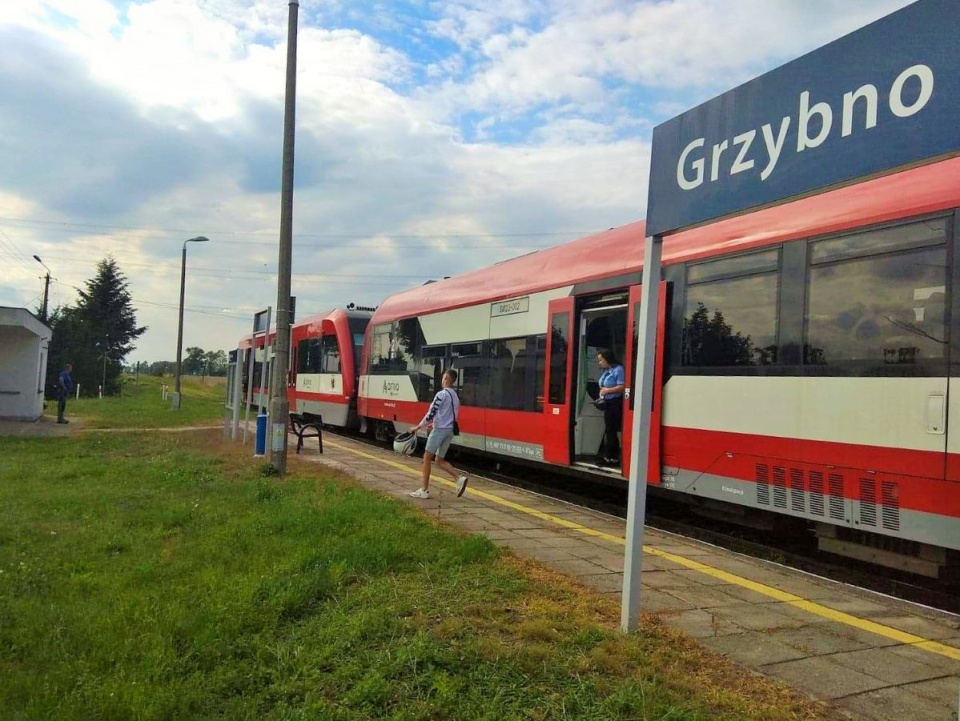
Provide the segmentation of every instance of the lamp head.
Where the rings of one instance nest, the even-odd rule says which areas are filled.
[[[209,240],[210,239],[204,236],[198,236],[184,241],[187,242],[208,242]]]

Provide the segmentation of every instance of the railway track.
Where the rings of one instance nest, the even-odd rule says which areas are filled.
[[[687,505],[652,492],[648,497],[646,525],[832,580],[951,613],[960,613],[960,589],[924,577],[882,568],[818,551],[813,536],[779,535],[696,514]],[[627,489],[622,483],[596,483],[592,476],[545,472],[544,468],[490,459],[459,450],[454,463],[466,472],[619,518],[625,518],[627,510]],[[389,448],[388,444],[355,434],[345,434],[340,429],[327,431],[381,449]]]

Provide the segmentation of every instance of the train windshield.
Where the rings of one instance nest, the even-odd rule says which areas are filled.
[[[359,374],[359,367],[366,328],[369,322],[369,318],[348,318],[348,327],[353,339],[354,349],[354,371]]]

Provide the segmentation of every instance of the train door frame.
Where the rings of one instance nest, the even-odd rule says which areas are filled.
[[[543,412],[543,458],[546,462],[570,466],[572,448],[573,430],[571,413],[573,390],[573,358],[577,351],[574,333],[576,322],[575,297],[567,297],[548,301],[547,326],[547,339]],[[554,365],[554,353],[565,353],[561,363]],[[555,373],[563,373],[563,382],[555,388]],[[565,344],[561,351],[557,346],[561,338]]]
[[[660,471],[662,459],[662,414],[666,352],[666,341],[669,336],[667,326],[669,315],[670,295],[668,282],[661,280],[659,290],[659,307],[656,342],[656,357],[654,371],[654,393],[653,406],[650,410],[652,416],[647,483],[659,485],[661,476]],[[626,375],[626,388],[623,426],[624,430],[633,428],[636,415],[634,387],[636,380],[636,365],[639,337],[639,320],[641,293],[642,285],[634,285],[629,288],[629,305],[628,326],[631,334],[628,339],[627,357],[624,363]],[[622,446],[622,472],[626,478],[629,474],[632,452],[632,433],[624,432]]]
[[[572,456],[574,465],[620,474],[622,468],[603,466],[600,461],[604,431],[603,414],[592,405],[599,391],[597,384],[600,373],[596,360],[597,350],[610,349],[623,364],[630,342],[629,313],[629,291],[625,288],[577,298],[575,359],[574,363],[571,414],[571,428],[573,439]],[[597,323],[597,330],[592,341],[590,335],[592,323]],[[603,319],[608,319],[606,324],[598,323]],[[626,434],[621,431],[621,440]],[[610,322],[610,317],[618,320]],[[623,429],[628,427],[624,422]]]
[[[949,299],[944,327],[947,333],[946,412],[945,412],[944,480],[954,482],[960,482],[960,368],[956,367],[960,364],[960,268],[958,256],[960,252],[960,208],[952,213],[950,229],[947,234],[947,263],[951,271],[947,279]]]

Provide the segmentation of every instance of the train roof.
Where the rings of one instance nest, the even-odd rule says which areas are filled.
[[[955,157],[716,222],[664,238],[663,259],[664,264],[688,261],[847,230],[943,210],[960,206],[960,157]],[[398,293],[383,301],[374,315],[375,323],[509,298],[642,270],[646,222],[640,221]]]
[[[372,317],[374,311],[363,309],[346,309],[336,308],[323,313],[312,315],[297,321],[293,325],[294,328],[318,324],[325,320],[335,320],[341,317],[349,319],[368,319]]]

